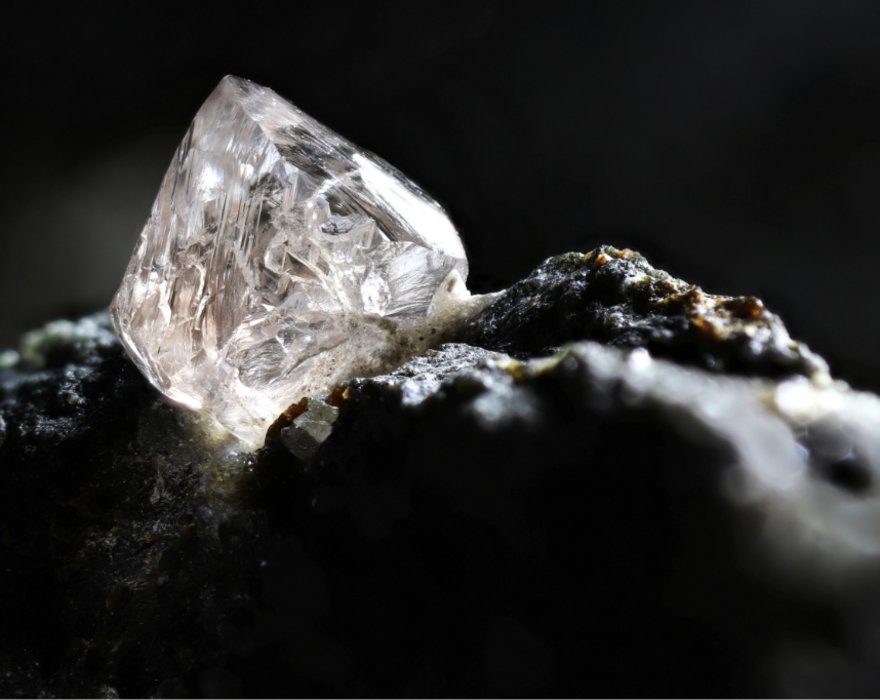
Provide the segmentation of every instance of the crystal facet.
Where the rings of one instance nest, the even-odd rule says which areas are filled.
[[[428,340],[449,294],[463,293],[468,264],[458,234],[440,206],[390,165],[350,143],[266,88],[232,76],[224,78],[199,111],[175,154],[111,308],[114,326],[126,350],[150,381],[173,401],[210,412],[220,424],[247,442],[259,445],[269,423],[301,396],[318,394],[354,374],[380,371]]]

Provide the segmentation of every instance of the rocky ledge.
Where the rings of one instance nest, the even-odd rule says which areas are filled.
[[[264,449],[246,454],[197,415],[168,405],[149,387],[117,345],[104,315],[51,324],[26,336],[19,351],[0,354],[0,620],[0,694],[7,696],[115,696],[854,695],[880,694],[880,649],[873,643],[880,625],[880,501],[878,495],[880,400],[831,379],[823,360],[789,337],[782,322],[753,297],[716,297],[653,268],[635,252],[607,248],[550,259],[468,322],[457,341],[419,355],[389,375],[353,380],[320,401],[300,401],[273,427]]]

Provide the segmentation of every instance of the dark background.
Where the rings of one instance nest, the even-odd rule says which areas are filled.
[[[10,346],[19,332],[51,318],[107,305],[175,147],[195,111],[222,75],[231,72],[268,85],[338,131],[395,164],[445,204],[462,233],[472,258],[472,288],[482,292],[511,283],[549,255],[605,242],[636,247],[657,264],[714,292],[757,294],[786,318],[793,333],[830,359],[837,373],[861,387],[880,389],[875,285],[880,252],[880,4],[873,0],[796,0],[627,2],[618,0],[560,3],[337,1],[164,8],[151,3],[87,9],[30,5],[5,19],[0,30],[3,82],[0,230],[0,346]]]

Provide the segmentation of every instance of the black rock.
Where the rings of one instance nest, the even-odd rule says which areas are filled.
[[[631,250],[602,246],[586,254],[570,253],[548,259],[526,278],[518,282],[469,322],[462,339],[474,345],[525,357],[550,352],[567,341],[590,339],[620,347],[645,347],[655,355],[717,371],[775,378],[799,374],[810,376],[828,371],[825,362],[802,344],[792,340],[780,318],[766,309],[755,297],[733,297],[707,294],[699,288],[652,267],[643,256]]]
[[[880,652],[871,641],[880,619],[877,542],[880,399],[831,382],[820,361],[790,340],[777,318],[762,310],[741,320],[723,302],[703,301],[729,330],[707,338],[687,328],[697,318],[683,301],[660,313],[661,290],[640,296],[620,279],[646,263],[634,255],[605,249],[590,256],[562,256],[510,290],[468,325],[466,340],[429,351],[386,376],[353,380],[325,400],[336,409],[330,435],[307,460],[296,458],[276,439],[256,453],[243,453],[198,415],[168,405],[151,389],[118,347],[103,315],[51,326],[26,338],[20,359],[0,369],[0,621],[0,694],[7,696],[186,696],[855,695],[880,693]],[[551,356],[523,360],[580,335],[608,341],[574,343]],[[618,285],[607,298],[585,288]],[[577,297],[590,311],[576,317]],[[749,333],[761,342],[744,351]]]

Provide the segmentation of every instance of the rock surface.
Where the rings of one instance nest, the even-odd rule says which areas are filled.
[[[574,339],[592,339],[618,347],[644,347],[656,355],[715,371],[774,377],[802,374],[808,376],[827,375],[827,364],[803,345],[791,339],[782,321],[754,297],[733,297],[708,294],[699,288],[651,266],[643,256],[631,250],[602,246],[586,254],[572,253],[550,258],[471,321],[463,338],[473,345],[524,355],[546,352]]]
[[[356,380],[289,421],[261,451],[244,453],[197,415],[165,404],[122,353],[103,315],[50,325],[26,338],[19,353],[0,356],[0,620],[0,694],[5,696],[600,695],[859,695],[880,693],[880,652],[873,643],[880,625],[880,501],[878,495],[880,400],[829,379],[821,360],[789,338],[780,321],[750,300],[718,300],[653,270],[636,254],[606,248],[552,259],[489,306],[455,342],[424,353],[391,374]],[[314,439],[300,459],[285,448],[284,434],[297,426]]]

